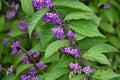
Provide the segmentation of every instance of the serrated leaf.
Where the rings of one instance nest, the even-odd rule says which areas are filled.
[[[90,12],[73,12],[69,14],[65,17],[64,21],[65,20],[69,20],[76,19],[82,19],[89,20],[93,21],[96,25],[99,25],[101,19],[97,17],[94,13]]]
[[[28,16],[32,16],[34,12],[34,9],[32,5],[32,0],[21,0],[21,5],[23,10]]]
[[[45,8],[38,11],[33,15],[28,25],[28,32],[29,32],[29,35],[31,39],[31,35],[33,31],[37,24],[41,22],[40,20],[41,20],[41,19],[43,16],[49,9],[47,9]],[[39,21],[40,21],[40,22]]]
[[[17,76],[25,70],[31,67],[32,66],[34,65],[32,64],[23,64],[25,65],[20,65],[17,69],[16,76]]]
[[[56,1],[53,3],[57,6],[62,6],[66,7],[73,8],[84,11],[88,11],[93,12],[92,10],[81,2],[72,1],[68,0],[61,0],[63,1],[59,0],[61,1]],[[73,7],[73,5],[74,5],[74,6]]]
[[[116,77],[120,77],[120,75],[116,73],[109,69],[105,71],[103,70],[104,71],[99,70],[97,71],[93,74],[93,78],[105,80],[108,80]]]
[[[75,31],[85,36],[92,37],[96,37],[100,36],[101,37],[105,37],[105,36],[101,34],[97,28],[97,26],[93,23],[90,21],[84,20],[80,20],[78,21],[73,21],[69,23],[69,27],[73,29]]]
[[[112,46],[107,44],[100,44],[96,45],[89,49],[83,56],[85,58],[92,61],[96,61],[102,64],[105,64],[110,65],[110,63],[107,58],[104,54],[100,54],[102,53],[113,52],[118,52],[118,50]]]
[[[69,79],[70,80],[78,80],[82,79],[85,75],[81,74],[77,74],[79,75],[76,75]]]
[[[61,48],[65,46],[68,46],[69,45],[69,41],[67,40],[58,40],[53,42],[49,45],[48,46],[46,49],[45,54],[45,58],[47,58],[51,56],[52,55]]]
[[[69,68],[58,68],[60,69],[53,70],[50,72],[49,73],[46,77],[45,80],[55,80],[61,76],[69,72]]]
[[[4,27],[5,23],[5,18],[6,17],[2,16],[0,18],[0,31],[2,31]]]

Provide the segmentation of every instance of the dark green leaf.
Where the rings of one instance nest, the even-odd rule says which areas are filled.
[[[47,58],[51,56],[52,55],[61,48],[65,46],[68,46],[69,45],[69,41],[67,40],[58,40],[54,42],[53,42],[49,45],[48,46],[45,52],[45,58]]]
[[[120,77],[120,75],[116,73],[109,69],[105,71],[103,69],[102,71],[100,70],[96,71],[93,76],[93,78],[105,80],[108,80],[113,78],[113,80],[114,80],[115,77]]]
[[[21,0],[21,5],[23,10],[28,16],[32,16],[34,12],[34,9],[32,5],[32,0]]]
[[[97,26],[93,23],[90,21],[84,20],[81,20],[77,21],[73,21],[69,23],[69,27],[73,29],[75,31],[85,36],[92,37],[100,36],[101,37],[105,37],[105,36],[101,34],[97,28]]]
[[[79,74],[77,75],[76,75],[73,77],[68,80],[79,80],[83,78],[85,76],[83,74]]]
[[[4,80],[16,80],[16,75],[14,74],[12,74],[3,78],[1,79]]]
[[[4,27],[5,22],[5,18],[6,17],[2,16],[0,18],[0,31],[2,31]]]
[[[34,29],[37,25],[37,24],[41,22],[42,21],[40,21],[42,17],[49,9],[43,9],[38,11],[32,16],[32,17],[29,23],[28,31],[29,33],[30,38],[31,36],[31,35]]]
[[[2,7],[2,1],[0,1],[0,11]]]

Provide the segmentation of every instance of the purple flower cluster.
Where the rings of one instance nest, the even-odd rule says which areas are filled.
[[[42,62],[38,62],[37,64],[36,62],[36,66],[42,69],[48,68],[46,67],[48,66],[43,63]]]
[[[40,38],[37,32],[33,32],[35,33],[33,34],[35,39],[38,40],[40,40]]]
[[[11,73],[13,72],[13,66],[12,64],[10,68],[8,68],[8,70],[6,72],[6,76],[7,76]]]
[[[76,70],[80,70],[82,67],[77,63],[70,63],[69,66],[71,69]]]
[[[28,29],[28,23],[24,21],[20,21],[18,24],[18,28],[21,30],[23,30],[27,31]]]
[[[76,70],[80,70],[81,68],[82,72],[84,72],[85,74],[89,74],[93,72],[93,69],[89,66],[83,67],[83,68],[77,63],[70,63],[69,66],[71,69]]]
[[[103,8],[106,9],[110,8],[110,4],[108,3],[107,3],[103,5]]]
[[[58,15],[55,13],[46,13],[43,17],[43,21],[46,22],[50,22],[57,25],[62,26],[64,25],[61,20],[60,20]]]
[[[83,67],[82,71],[87,74],[89,74],[93,72],[93,69],[89,66],[85,66],[87,67]]]
[[[19,7],[19,4],[15,4],[15,2],[12,2],[11,6],[10,4],[11,11],[8,10],[6,13],[6,18],[10,19],[14,17],[18,11]]]
[[[71,39],[72,37],[73,39],[75,35],[74,32],[73,33],[70,29],[67,34],[67,37]]]
[[[41,53],[38,51],[39,52],[34,52],[34,54],[32,50],[30,50],[29,49],[28,54],[33,56],[33,58],[39,58]]]
[[[62,28],[53,28],[52,31],[55,35],[55,38],[60,39],[60,40],[65,38],[64,31]]]
[[[37,10],[39,10],[43,8],[52,8],[53,6],[53,4],[51,0],[32,0],[33,7]]]
[[[23,56],[21,59],[21,62],[24,64],[30,64],[29,58],[27,56]]]
[[[0,71],[4,70],[3,69],[3,68],[0,64]]]
[[[33,67],[32,67],[28,70],[30,71],[25,74],[21,75],[20,79],[21,77],[21,80],[39,80],[37,76],[36,77],[37,73],[37,72],[35,68]]]
[[[68,47],[65,47],[60,50],[63,52],[69,54],[77,58],[80,57],[80,54],[78,49],[72,49]]]
[[[9,40],[8,39],[4,39],[3,44],[3,45],[7,45],[9,42]]]
[[[19,47],[20,45],[19,41],[17,41],[11,45],[12,50],[13,49],[12,53],[14,56],[22,53],[22,51]]]

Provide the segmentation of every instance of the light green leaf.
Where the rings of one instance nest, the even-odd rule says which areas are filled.
[[[49,9],[43,8],[45,9],[42,9],[36,12],[32,17],[28,25],[28,30],[30,38],[31,38],[31,35],[34,29],[37,25],[37,24],[41,22],[42,21],[40,21],[43,16]]]
[[[21,0],[21,5],[23,10],[28,16],[32,16],[34,12],[34,9],[32,5],[32,0]]]
[[[76,75],[73,77],[68,80],[78,80],[82,79],[85,75],[81,74],[77,74],[79,75]]]
[[[73,12],[69,14],[65,17],[64,21],[65,20],[69,20],[76,19],[81,19],[90,20],[94,22],[92,23],[96,23],[94,24],[99,25],[101,19],[97,17],[94,13],[90,12]]]
[[[107,44],[100,44],[96,45],[89,49],[83,56],[85,58],[92,61],[96,61],[102,64],[105,64],[110,65],[110,63],[107,58],[104,54],[100,54],[102,53],[113,52],[118,52],[118,50],[112,46]]]
[[[101,37],[105,37],[105,36],[101,34],[97,28],[97,26],[93,23],[90,21],[84,20],[80,20],[78,21],[73,21],[69,23],[69,27],[73,29],[75,31],[85,36],[92,37],[96,37],[100,36]]]
[[[52,55],[61,48],[65,46],[68,46],[69,45],[69,41],[67,40],[58,40],[53,42],[49,45],[48,46],[45,52],[45,58],[47,58],[51,56]]]
[[[86,36],[82,35],[78,33],[75,34],[75,39],[76,41],[84,39]]]
[[[31,67],[32,66],[34,65],[32,64],[26,64],[18,66],[17,70],[16,75],[17,76],[25,70]]]
[[[46,77],[45,80],[55,80],[61,76],[69,72],[69,68],[58,68],[60,69],[53,70],[50,72],[49,73]]]
[[[84,11],[88,11],[93,12],[92,10],[81,2],[72,1],[68,0],[61,0],[63,1],[59,0],[58,2],[58,0],[53,3],[57,6],[62,6],[76,9]]]
[[[5,18],[6,17],[2,16],[0,18],[0,31],[2,31],[4,27],[5,23]]]
[[[23,34],[26,34],[28,32],[17,29],[15,29],[10,32],[11,37],[15,37],[19,36]]]
[[[102,70],[100,70],[96,71],[93,75],[93,78],[105,80],[108,80],[116,77],[120,77],[120,75],[116,73],[109,69],[105,71],[105,70],[100,71]]]

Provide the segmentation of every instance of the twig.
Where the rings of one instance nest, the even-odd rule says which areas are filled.
[[[10,8],[10,7],[9,3],[4,0],[1,0],[2,2]]]

